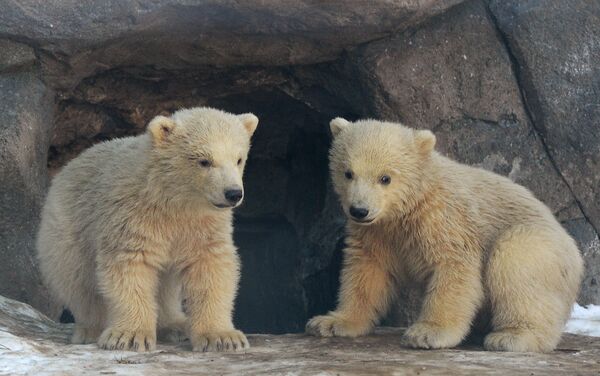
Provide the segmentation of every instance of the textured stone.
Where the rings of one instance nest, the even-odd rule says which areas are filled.
[[[380,328],[374,334],[357,338],[318,338],[305,335],[249,335],[250,349],[240,353],[193,353],[187,341],[180,344],[159,343],[157,351],[145,353],[100,350],[94,345],[69,345],[68,339],[72,331],[72,325],[57,324],[25,304],[0,297],[0,373],[14,375],[36,375],[59,374],[63,375],[102,374],[134,375],[141,374],[164,375],[233,374],[256,375],[314,375],[318,374],[353,375],[375,374],[444,375],[452,374],[469,375],[504,375],[508,374],[537,375],[561,375],[566,374],[597,375],[600,365],[600,338],[565,334],[557,350],[549,354],[486,352],[477,344],[464,345],[457,349],[430,351],[403,348],[398,342],[403,329]]]
[[[27,45],[3,39],[0,39],[0,72],[7,70],[14,70],[31,65],[35,62],[34,50]]]
[[[570,208],[573,204],[573,198],[567,187],[556,172],[529,120],[523,104],[517,80],[512,70],[510,58],[482,2],[475,2],[461,5],[429,22],[417,31],[402,34],[390,39],[371,43],[352,56],[363,87],[367,90],[365,110],[370,116],[401,121],[410,126],[434,130],[438,140],[437,150],[462,162],[480,166],[511,178],[529,188],[556,213]]]
[[[580,218],[565,222],[564,225],[574,238],[577,239],[585,264],[585,274],[578,302],[583,305],[591,304],[600,305],[600,240],[598,235],[588,221],[584,218]]]
[[[0,191],[0,265],[0,293],[29,303],[46,312],[56,312],[56,306],[51,302],[38,276],[34,245],[40,210],[47,186],[48,179],[46,166],[53,107],[53,93],[31,72],[0,74],[0,175],[2,183]]]
[[[114,66],[151,65],[171,69],[198,65],[235,66],[248,65],[281,65],[304,64],[333,60],[346,49],[415,25],[428,17],[460,2],[460,0],[408,0],[393,2],[380,0],[367,2],[338,0],[320,4],[302,1],[228,1],[215,0],[198,2],[189,0],[127,1],[114,0],[99,2],[92,1],[60,0],[45,1],[27,0],[0,3],[0,34],[33,40],[44,53],[44,62],[49,79],[62,86],[71,86],[82,78]]]
[[[517,63],[519,80],[527,100],[527,105],[533,117],[534,127],[541,136],[553,161],[570,188],[588,220],[598,233],[600,226],[600,10],[600,2],[583,0],[567,1],[553,0],[495,1],[491,2],[491,9]]]

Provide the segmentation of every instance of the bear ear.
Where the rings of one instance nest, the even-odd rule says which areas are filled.
[[[171,135],[173,130],[175,127],[175,122],[170,118],[163,116],[159,115],[152,119],[148,125],[147,130],[151,135],[155,144],[157,145],[163,142]]]
[[[330,121],[330,130],[334,139],[343,129],[347,128],[350,124],[350,122],[345,119],[340,117],[337,117]]]
[[[258,124],[259,120],[254,114],[250,113],[246,113],[238,115],[237,115],[239,119],[250,136],[252,136],[256,129]]]
[[[436,137],[431,131],[427,130],[416,130],[414,138],[415,138],[415,142],[419,152],[423,154],[429,154],[434,149],[436,142]]]

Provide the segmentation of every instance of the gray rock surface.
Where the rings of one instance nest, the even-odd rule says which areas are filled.
[[[14,42],[7,40],[0,39],[0,50],[2,53],[0,56],[0,72],[11,70],[16,70],[31,65],[35,62],[36,57],[35,57],[33,48],[29,47],[28,45]]]
[[[34,253],[34,239],[38,225],[40,208],[47,188],[48,179],[46,166],[51,127],[47,122],[48,116],[52,114],[53,102],[52,92],[40,81],[35,73],[26,71],[0,74],[0,180],[2,181],[0,191],[0,260],[0,291],[8,296],[33,304],[46,312],[56,312],[57,307],[49,298],[39,278]]]
[[[532,125],[521,97],[519,85],[512,69],[510,57],[483,2],[470,2],[433,19],[414,32],[401,34],[393,38],[371,43],[357,52],[352,61],[360,75],[366,94],[365,111],[381,118],[397,120],[416,127],[432,129],[438,138],[438,150],[462,162],[480,166],[511,178],[529,188],[558,214],[569,212],[565,218],[572,218],[571,212],[579,213],[567,186],[556,171]]]
[[[460,0],[407,0],[394,2],[384,1],[334,1],[321,4],[302,1],[221,1],[215,0],[198,2],[186,0],[128,1],[27,0],[23,1],[6,1],[0,4],[0,35],[32,41],[41,49],[48,78],[60,86],[69,86],[92,74],[115,66],[148,65],[171,69],[197,65],[234,66],[251,65],[283,65],[306,64],[333,60],[346,49],[412,26],[432,15],[460,2]]]
[[[398,342],[403,329],[381,328],[371,335],[357,338],[318,338],[305,335],[249,335],[251,349],[238,353],[193,353],[187,341],[179,344],[159,343],[157,351],[148,353],[99,350],[95,345],[69,345],[68,341],[73,325],[56,323],[24,304],[0,296],[0,374],[21,375],[55,375],[107,374],[128,375],[202,375],[206,374],[283,375],[350,375],[383,374],[440,375],[456,374],[467,375],[562,375],[566,374],[597,375],[600,368],[600,339],[591,337],[566,334],[557,350],[548,354],[485,352],[477,345],[466,345],[456,349],[432,351],[403,348]]]
[[[580,218],[565,222],[564,225],[567,229],[578,241],[585,263],[585,273],[580,294],[578,300],[582,305],[591,304],[599,305],[600,289],[600,240],[598,234],[585,218]]]
[[[547,0],[543,1],[492,1],[492,8],[502,34],[506,39],[517,65],[517,77],[526,96],[528,107],[533,117],[533,123],[548,150],[548,154],[580,205],[587,218],[596,229],[600,229],[600,131],[599,127],[600,103],[600,4],[584,0],[568,2]]]

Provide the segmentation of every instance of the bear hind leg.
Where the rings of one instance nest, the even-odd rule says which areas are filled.
[[[81,245],[76,236],[64,229],[70,227],[59,223],[48,222],[42,222],[37,248],[40,267],[45,283],[60,302],[65,304],[72,313],[75,319],[74,333],[71,338],[72,344],[83,344],[95,342],[103,328],[105,322],[106,310],[103,299],[99,294],[94,273],[94,263],[88,251],[82,249]]]
[[[492,332],[484,339],[484,347],[489,351],[551,352],[559,342],[564,324],[567,319],[578,290],[579,269],[578,260],[577,249],[566,235],[557,237],[557,232],[533,227],[517,227],[510,230],[498,239],[494,248],[491,252],[485,279],[492,311]]]
[[[106,310],[101,297],[95,294],[86,298],[81,296],[79,299],[69,307],[72,312],[75,319],[75,325],[73,334],[71,339],[71,343],[76,344],[82,344],[95,343],[104,328],[106,315]]]

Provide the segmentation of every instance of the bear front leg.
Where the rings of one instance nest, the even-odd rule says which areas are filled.
[[[98,339],[98,346],[104,349],[117,350],[151,351],[155,349],[156,343],[157,306],[155,299],[158,279],[158,272],[157,267],[149,264],[142,253],[130,251],[121,253],[116,256],[112,255],[99,259],[97,272],[100,290],[105,298],[108,310],[108,325]]]
[[[234,328],[232,320],[233,307],[239,280],[239,258],[233,245],[225,245],[219,248],[212,248],[208,250],[203,250],[201,255],[183,268],[182,275],[184,294],[187,300],[189,335],[194,351],[234,351],[250,348],[249,344],[244,334]]]
[[[408,328],[404,335],[404,341],[405,345],[416,348],[432,349],[453,347],[459,344],[468,333],[471,324],[483,300],[483,289],[480,275],[479,266],[469,267],[453,264],[446,264],[437,266],[433,273],[427,287],[427,291],[418,321]]]
[[[344,265],[341,274],[341,285],[339,295],[339,301],[337,309],[325,315],[312,318],[306,325],[306,332],[315,335],[328,337],[337,336],[355,337],[369,333],[379,319],[388,309],[393,293],[393,279],[383,262],[364,250],[348,247],[345,251]]]

